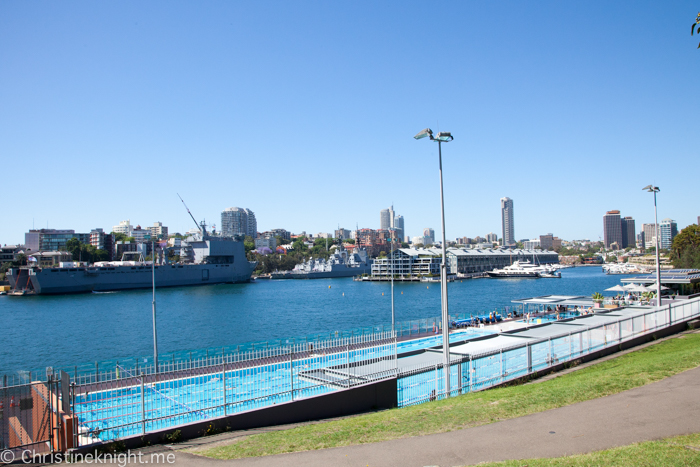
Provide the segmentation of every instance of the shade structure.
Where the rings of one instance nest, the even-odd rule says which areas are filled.
[[[616,285],[605,290],[607,291],[624,292],[631,290],[625,287],[621,285]]]
[[[656,291],[656,286],[657,285],[653,284],[646,287],[645,286],[646,291]],[[660,290],[669,290],[669,288],[661,285]]]
[[[636,285],[636,283],[634,286],[626,289],[627,291],[632,292],[646,292],[650,290],[655,290],[655,287],[654,289],[650,289],[646,287],[640,285]]]

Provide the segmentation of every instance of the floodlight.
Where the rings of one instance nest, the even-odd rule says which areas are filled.
[[[433,139],[432,134],[432,130],[428,128],[426,128],[414,136],[415,139],[421,139],[426,137],[430,137],[431,141]]]

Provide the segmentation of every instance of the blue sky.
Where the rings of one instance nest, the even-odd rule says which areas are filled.
[[[453,132],[455,141],[443,146],[447,238],[501,233],[499,200],[506,195],[514,200],[515,235],[519,240],[550,232],[565,239],[602,237],[602,215],[615,208],[641,222],[653,222],[653,200],[640,189],[651,182],[659,186],[659,219],[671,217],[683,228],[700,216],[697,167],[700,157],[697,85],[700,74],[700,37],[689,34],[700,3],[688,1],[644,2],[331,2],[32,2],[0,1],[0,157],[2,161],[4,204],[0,243],[20,243],[31,226],[83,230],[110,227],[125,219],[144,226],[160,220],[173,231],[185,231],[193,226],[175,193],[180,193],[196,217],[220,225],[220,211],[231,206],[249,207],[257,214],[259,231],[277,228],[313,233],[333,231],[337,226],[379,228],[379,211],[393,202],[396,212],[403,215],[409,236],[440,225],[437,144],[411,137],[425,127]]]

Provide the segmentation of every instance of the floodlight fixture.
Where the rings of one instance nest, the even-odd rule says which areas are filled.
[[[433,140],[433,133],[431,129],[430,128],[426,128],[414,136],[414,138],[418,140],[423,138],[428,137],[432,140]]]

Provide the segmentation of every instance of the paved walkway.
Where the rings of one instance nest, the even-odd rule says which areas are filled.
[[[373,466],[438,466],[442,467],[477,464],[482,462],[545,457],[555,457],[601,450],[643,441],[691,433],[700,432],[700,367],[655,383],[618,394],[518,418],[473,428],[438,434],[362,445],[264,457],[225,461],[206,458],[183,452],[176,452],[176,465],[199,466],[358,466],[362,467]]]

